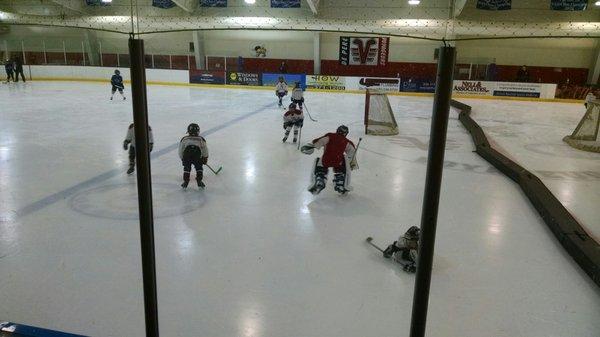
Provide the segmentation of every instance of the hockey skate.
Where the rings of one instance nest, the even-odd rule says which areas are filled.
[[[197,183],[198,187],[204,189],[205,187],[205,185],[202,180],[197,179]]]
[[[347,193],[350,190],[346,188],[345,183],[346,178],[345,174],[340,173],[336,173],[334,179],[334,190],[342,195]]]
[[[185,187],[186,189],[189,183],[189,181],[184,181],[181,185],[181,187],[185,189]]]
[[[314,185],[310,186],[308,190],[310,192],[314,195],[316,195],[320,193],[325,187],[325,183],[324,180],[317,179],[317,180]]]
[[[112,97],[111,95],[110,100],[113,100],[113,96]]]

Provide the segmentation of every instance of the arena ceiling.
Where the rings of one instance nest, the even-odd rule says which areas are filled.
[[[289,30],[369,33],[434,39],[495,38],[518,37],[600,37],[600,8],[591,3],[585,11],[573,12],[553,11],[549,9],[549,0],[515,0],[511,11],[484,11],[476,9],[476,0],[421,0],[421,4],[412,7],[406,0],[302,0],[302,7],[297,9],[271,9],[269,0],[256,0],[256,4],[250,5],[241,0],[228,0],[228,8],[203,8],[198,6],[198,0],[173,0],[178,6],[171,9],[159,9],[151,6],[152,0],[113,0],[110,6],[88,7],[83,0],[0,0],[0,24],[72,27],[127,33],[132,31],[132,1],[134,5],[134,31],[144,33],[194,30]]]

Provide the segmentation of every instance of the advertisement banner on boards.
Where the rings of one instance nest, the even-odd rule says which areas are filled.
[[[410,78],[408,79],[403,79],[401,82],[401,86],[400,91],[405,92],[433,93],[435,92],[435,81],[430,79],[414,79]]]
[[[301,6],[301,1],[299,0],[272,0],[270,1],[271,5],[271,8],[300,8]]]
[[[295,82],[300,82],[300,85],[303,89],[306,88],[306,76],[303,74],[288,74],[266,73],[262,73],[262,86],[270,86],[275,87],[275,86],[279,80],[279,77],[283,77],[288,86],[290,91],[293,86]]]
[[[227,7],[227,0],[200,0],[200,6],[203,7]]]
[[[340,76],[306,75],[306,87],[309,88],[319,89],[336,90],[346,90],[345,81],[345,77]]]
[[[262,85],[261,74],[256,73],[236,72],[227,72],[227,84],[236,85],[241,85],[260,86]]]
[[[389,51],[389,37],[345,37],[340,37],[339,52],[339,63],[342,65],[356,65],[379,66],[386,66],[388,61]]]
[[[190,83],[213,84],[225,84],[225,71],[216,71],[194,70],[189,70],[190,78]]]
[[[401,78],[392,78],[370,77],[345,77],[345,82],[346,90],[363,90],[370,89],[379,91],[396,92],[400,91],[400,86]]]
[[[545,89],[545,87],[553,87],[556,85],[537,83],[507,82],[473,81],[464,80],[454,80],[453,93],[458,94],[470,95],[487,96],[523,97],[538,98],[554,98],[553,94],[547,94],[551,91]]]

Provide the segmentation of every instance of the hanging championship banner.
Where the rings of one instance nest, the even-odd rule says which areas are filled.
[[[300,8],[301,6],[301,1],[299,0],[271,0],[271,8]]]
[[[200,6],[203,7],[227,7],[227,0],[200,0]]]
[[[339,61],[341,65],[357,65],[380,66],[384,66],[387,64],[389,52],[389,37],[344,37],[340,37],[339,56]]]
[[[586,9],[587,7],[587,0],[551,0],[551,9],[553,10],[566,11],[582,11]]]
[[[152,2],[152,6],[155,7],[163,9],[168,9],[176,6],[176,4],[171,0],[153,0]]]
[[[488,10],[510,10],[511,8],[511,0],[478,0],[477,3],[477,9]]]

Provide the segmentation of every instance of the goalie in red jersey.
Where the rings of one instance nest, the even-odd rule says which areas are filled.
[[[308,189],[311,193],[316,194],[320,193],[325,187],[329,168],[333,168],[334,174],[334,190],[341,194],[344,194],[352,189],[350,186],[350,171],[359,167],[356,162],[355,153],[356,149],[353,143],[346,137],[349,132],[348,127],[343,125],[338,127],[336,133],[329,133],[319,138],[315,139],[301,148],[302,152],[306,154],[312,154],[315,148],[319,148],[324,147],[324,151],[323,156],[315,159],[312,176],[312,181],[311,185]]]

